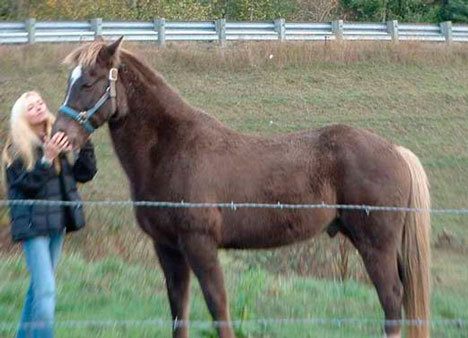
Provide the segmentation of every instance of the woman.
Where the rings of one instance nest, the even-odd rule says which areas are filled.
[[[9,137],[3,153],[3,159],[9,200],[21,200],[25,199],[80,201],[76,186],[76,182],[86,182],[92,179],[96,172],[94,149],[90,141],[81,149],[73,162],[72,146],[64,133],[58,133],[50,137],[54,117],[48,110],[44,101],[36,91],[23,93],[15,103],[11,112]],[[21,241],[31,279],[25,301],[17,337],[53,337],[53,324],[55,308],[55,280],[54,273],[62,247],[65,232],[77,230],[84,226],[84,215],[81,205],[63,206],[52,203],[46,204],[11,204],[10,209],[12,238],[16,243]]]

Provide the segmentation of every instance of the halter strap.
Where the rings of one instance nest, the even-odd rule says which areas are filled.
[[[116,83],[118,76],[118,68],[111,68],[109,72],[109,86],[107,87],[105,92],[95,104],[93,107],[87,110],[79,112],[72,108],[68,106],[64,105],[59,108],[59,112],[63,113],[65,115],[78,122],[87,132],[91,134],[97,129],[92,125],[90,120],[95,113],[105,104],[108,99],[111,99],[112,109],[114,113],[116,110]]]

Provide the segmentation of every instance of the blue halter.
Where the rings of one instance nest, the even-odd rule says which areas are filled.
[[[109,73],[109,86],[107,87],[105,92],[92,108],[81,112],[79,112],[65,105],[61,106],[58,111],[78,122],[89,134],[93,133],[97,129],[91,124],[90,120],[95,113],[105,104],[108,99],[112,99],[112,106],[114,113],[116,108],[115,102],[116,92],[115,87],[115,83],[117,80],[117,75],[118,73],[117,68],[112,68]]]

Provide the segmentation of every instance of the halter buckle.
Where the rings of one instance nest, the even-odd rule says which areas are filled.
[[[118,69],[116,68],[111,68],[109,72],[109,80],[112,81],[117,81],[118,75]]]
[[[83,111],[78,114],[77,119],[80,124],[83,124],[88,120],[87,111]]]

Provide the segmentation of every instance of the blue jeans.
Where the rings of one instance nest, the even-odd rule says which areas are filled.
[[[39,236],[23,241],[23,250],[25,254],[27,267],[31,278],[30,285],[26,296],[21,319],[17,335],[17,338],[53,338],[53,329],[55,306],[56,291],[55,284],[55,269],[62,249],[64,237],[64,233],[59,233],[48,236]]]

